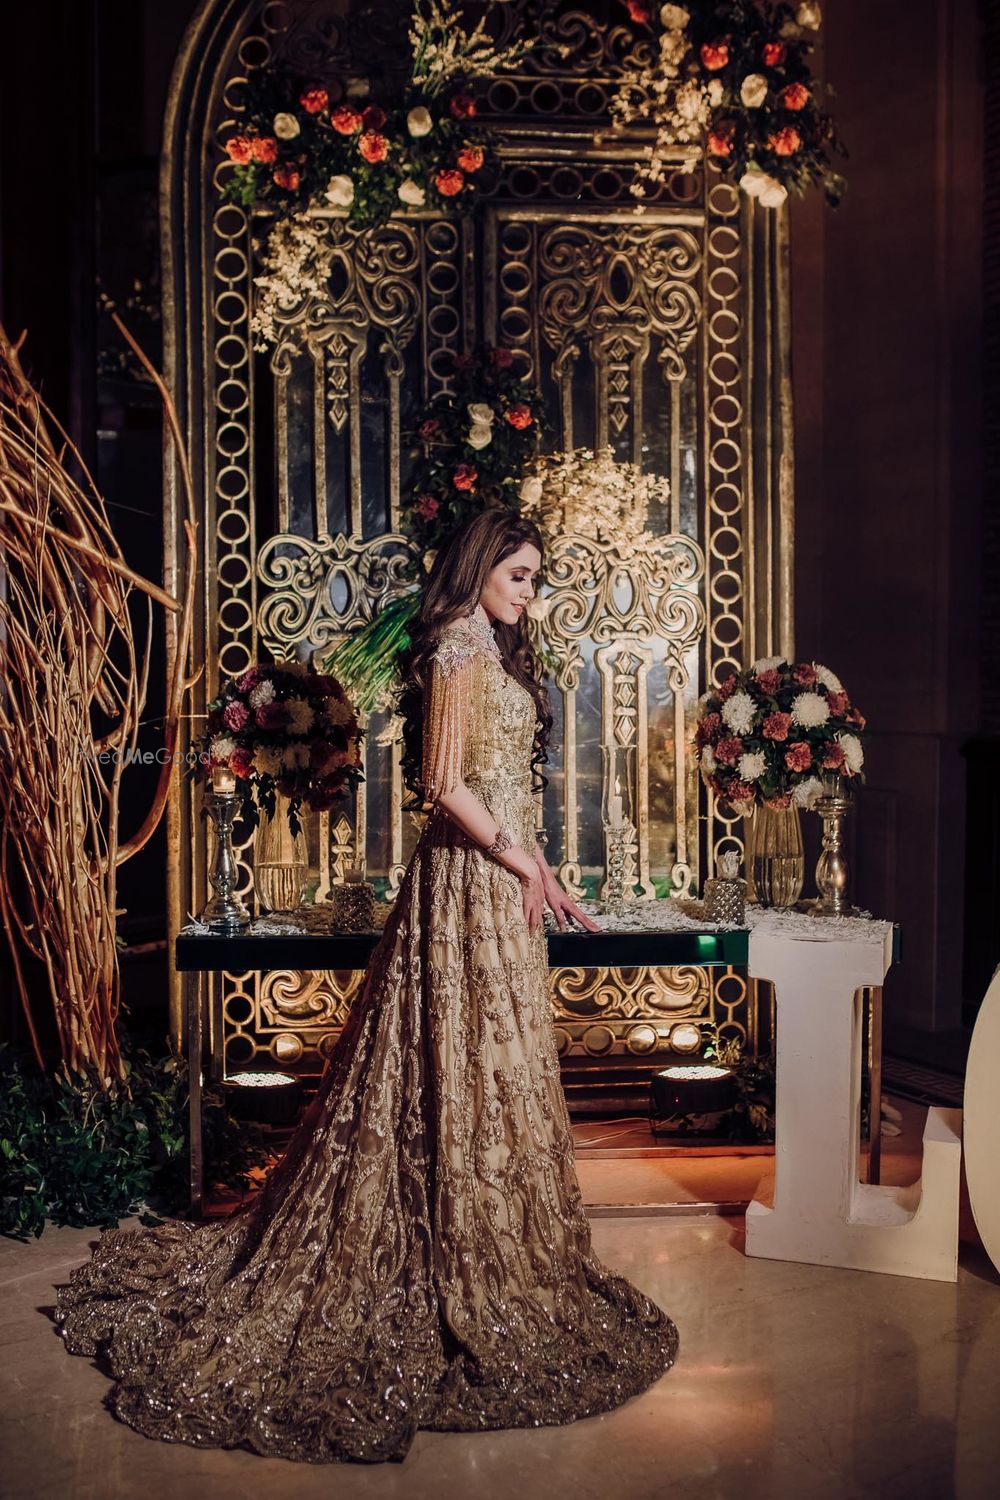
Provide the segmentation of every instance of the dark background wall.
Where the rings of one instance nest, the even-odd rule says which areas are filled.
[[[857,897],[904,925],[904,961],[886,992],[888,1027],[948,1031],[973,1010],[984,973],[1000,956],[993,888],[1000,779],[994,770],[1000,703],[995,662],[980,647],[1000,641],[992,576],[998,571],[985,522],[982,452],[983,186],[984,51],[999,31],[994,0],[828,1],[819,67],[837,88],[835,110],[850,151],[848,197],[836,214],[814,197],[791,206],[797,509],[796,573],[798,649],[837,670],[870,720],[869,776],[853,825]],[[160,574],[159,414],[155,396],[136,376],[98,302],[99,290],[114,301],[155,359],[159,357],[156,180],[161,125],[172,62],[195,0],[48,0],[5,10],[4,88],[0,100],[0,317],[10,333],[28,328],[25,360],[99,475],[129,560],[153,578]],[[126,869],[124,934],[136,949],[163,934],[163,838]],[[156,665],[145,743],[156,748],[161,673]],[[135,818],[141,816],[154,777],[128,777]],[[144,970],[143,997],[155,1005],[162,952]],[[968,745],[981,781],[967,800]]]

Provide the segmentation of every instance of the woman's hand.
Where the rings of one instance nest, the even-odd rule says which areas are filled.
[[[545,895],[540,872],[536,869],[530,874],[520,875],[522,890],[523,911],[530,932],[534,932],[543,922]]]
[[[542,882],[544,898],[555,916],[559,929],[563,931],[567,930],[567,918],[571,919],[588,931],[599,932],[600,928],[592,919],[585,915],[560,886],[554,874],[539,850],[536,853],[536,860]]]

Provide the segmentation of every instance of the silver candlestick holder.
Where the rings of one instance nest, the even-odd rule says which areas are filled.
[[[630,875],[634,874],[632,854],[635,830],[630,821],[626,819],[618,825],[604,821],[605,842],[607,851],[607,873],[605,887],[605,901],[608,909],[614,916],[622,915],[626,900],[632,899]]]
[[[231,935],[243,930],[250,924],[250,913],[235,891],[238,875],[238,869],[232,843],[232,828],[240,809],[240,799],[237,794],[212,790],[204,794],[204,806],[215,832],[215,851],[208,878],[215,893],[204,908],[199,919],[217,933]]]
[[[859,910],[851,904],[848,897],[849,869],[844,849],[844,823],[853,803],[839,777],[824,778],[823,791],[813,805],[823,824],[821,852],[816,869],[816,882],[819,895],[810,908],[811,914],[817,916],[854,916]]]

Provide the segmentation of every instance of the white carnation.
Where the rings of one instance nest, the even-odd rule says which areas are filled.
[[[758,675],[763,672],[777,669],[784,662],[784,657],[780,656],[773,656],[759,659],[753,663],[753,671]]]
[[[815,776],[810,776],[795,786],[791,793],[793,804],[806,810],[811,810],[816,800],[823,790],[821,780]]]
[[[273,701],[275,696],[273,683],[267,679],[254,686],[249,695],[249,703],[252,708],[257,709]]]
[[[710,775],[715,771],[717,764],[716,758],[713,750],[710,745],[705,745],[701,751],[701,766],[704,773]]]
[[[745,735],[752,729],[755,712],[755,704],[753,698],[744,691],[737,691],[723,705],[721,713],[722,719],[736,735]]]
[[[304,699],[293,698],[286,701],[285,708],[289,716],[288,723],[288,730],[294,734],[306,734],[314,721],[314,710]]]
[[[688,24],[690,17],[688,10],[683,6],[668,3],[663,5],[660,12],[660,22],[666,30],[683,30]]]
[[[792,722],[806,729],[820,726],[829,719],[829,707],[827,701],[816,692],[802,692],[793,699],[791,707]]]
[[[417,106],[409,111],[407,118],[407,126],[409,134],[414,138],[422,138],[429,134],[433,128],[433,119],[428,109],[424,106]]]
[[[799,4],[796,14],[796,21],[799,26],[812,30],[819,29],[822,19],[821,6],[813,0],[804,0],[804,3]]]
[[[325,192],[325,198],[333,207],[349,207],[354,197],[354,185],[350,176],[341,174],[331,177]]]
[[[539,478],[532,475],[523,480],[519,492],[520,499],[525,505],[534,506],[540,502],[543,494],[543,481]]]
[[[281,111],[274,117],[273,128],[275,136],[282,140],[292,140],[299,136],[301,129],[299,122],[295,115]]]
[[[787,189],[775,179],[768,176],[765,185],[759,195],[759,201],[764,208],[780,208],[787,198]]]
[[[819,683],[826,687],[829,692],[840,693],[844,691],[842,684],[835,674],[823,665],[819,663],[813,663]]]
[[[274,777],[278,775],[283,765],[282,751],[279,747],[267,746],[261,746],[254,752],[253,767],[259,773]]]
[[[284,768],[291,770],[308,768],[310,761],[310,751],[307,745],[300,743],[294,743],[287,746],[281,753],[281,763]]]
[[[226,762],[236,749],[236,742],[231,736],[218,736],[209,743],[209,754],[214,761],[221,762]]]
[[[740,759],[738,769],[738,773],[741,780],[748,783],[756,781],[764,774],[766,767],[766,757],[764,752],[743,753]]]
[[[491,443],[493,435],[491,426],[477,423],[473,425],[466,437],[466,441],[470,447],[477,451],[481,450]]]
[[[467,408],[470,421],[474,425],[491,425],[495,419],[496,414],[493,407],[489,403],[471,403]]]
[[[407,178],[400,183],[398,190],[398,195],[401,202],[412,207],[423,207],[426,201],[426,193],[424,188],[411,179]]]
[[[767,80],[763,75],[754,73],[746,76],[743,81],[740,91],[741,102],[748,108],[759,108],[765,101],[768,90]]]
[[[837,734],[837,739],[844,752],[847,771],[850,775],[859,774],[864,764],[864,751],[861,742],[857,736],[847,733]]]

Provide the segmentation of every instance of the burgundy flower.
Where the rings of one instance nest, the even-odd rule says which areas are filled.
[[[774,668],[762,671],[756,676],[760,690],[767,696],[773,696],[777,693],[781,681],[779,672]]]
[[[741,781],[735,781],[723,790],[722,795],[732,803],[740,803],[754,800],[755,794],[751,786]]]
[[[380,131],[385,124],[387,117],[384,111],[378,105],[370,105],[362,112],[362,123],[365,131]]]
[[[245,672],[237,679],[236,686],[240,692],[247,693],[260,681],[262,674],[262,669],[256,666],[249,669]]]
[[[794,667],[793,678],[797,684],[804,687],[813,687],[817,681],[817,673],[812,663],[802,662]]]
[[[467,119],[475,117],[477,110],[475,99],[469,93],[461,92],[450,101],[450,112],[455,119]]]
[[[517,430],[524,430],[532,424],[534,420],[529,406],[521,401],[511,406],[505,414],[507,422]]]
[[[738,685],[738,679],[735,673],[729,676],[720,686],[716,692],[721,704],[727,701],[737,689]]]
[[[715,747],[716,760],[721,764],[731,766],[736,764],[744,752],[744,745],[741,738],[733,736],[728,736],[721,739]]]
[[[275,169],[272,175],[275,183],[278,187],[288,191],[297,191],[300,185],[301,177],[297,168],[287,164],[282,164]]]
[[[249,711],[245,704],[238,700],[234,700],[227,704],[223,712],[223,721],[226,727],[235,732],[241,731],[247,723],[250,716]]]
[[[416,503],[416,510],[423,519],[429,521],[434,519],[440,507],[439,499],[431,494],[422,494]]]
[[[512,350],[503,346],[499,346],[490,350],[490,360],[495,367],[502,370],[509,369],[513,363],[514,356]]]
[[[713,734],[720,729],[722,721],[720,714],[712,712],[706,715],[699,721],[696,731],[696,743],[699,749],[711,740]]]
[[[288,723],[288,715],[285,706],[278,702],[273,701],[262,705],[256,710],[256,725],[262,729],[269,730],[282,728]]]
[[[420,425],[419,432],[420,438],[426,441],[435,436],[440,431],[441,423],[436,419],[431,418],[426,420]]]
[[[822,746],[820,751],[822,768],[830,770],[839,770],[845,763],[845,753],[842,746],[836,741],[827,741]]]
[[[787,793],[765,800],[765,806],[774,810],[784,810],[791,806],[791,795]]]
[[[776,711],[765,718],[762,728],[763,737],[779,742],[787,740],[792,720],[790,714]]]
[[[237,777],[247,778],[252,770],[253,750],[247,747],[237,746],[229,758],[229,767]]]

